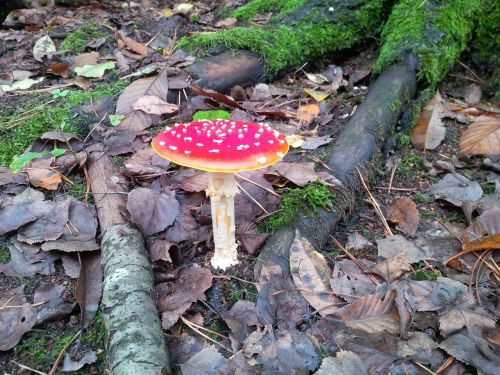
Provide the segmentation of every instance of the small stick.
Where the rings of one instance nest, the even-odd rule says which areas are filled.
[[[282,197],[280,195],[271,189],[268,188],[256,182],[241,175],[237,173],[235,173],[236,176],[250,183],[255,185],[278,197]]]
[[[485,81],[480,78],[473,70],[466,65],[460,61],[457,62],[461,65],[471,73],[480,83],[484,85],[485,83]]]
[[[235,354],[230,350],[226,348],[226,347],[202,332],[195,327],[194,324],[183,317],[181,315],[181,319],[187,326],[200,335],[205,338],[221,347],[227,351],[232,354]]]
[[[435,371],[436,375],[438,375],[449,367],[455,360],[455,358],[451,356],[447,358],[439,368]]]
[[[63,347],[55,361],[54,364],[48,374],[49,375],[53,375],[57,369],[58,366],[61,360],[63,355],[66,351],[67,349],[78,336],[80,335],[81,331],[82,330],[79,330],[64,347]]]
[[[242,282],[251,284],[256,286],[257,284],[257,283],[245,280],[241,278],[235,276],[227,275],[214,275],[213,278],[219,278],[223,279],[230,278],[235,279]]]
[[[17,362],[13,360],[10,361],[14,363],[18,366],[23,369],[28,370],[40,375],[46,375],[48,374],[34,369],[22,364]]]
[[[41,89],[34,90],[18,91],[14,91],[12,92],[16,95],[24,95],[34,93],[45,92],[53,90],[59,88],[69,87],[74,85],[74,83],[72,82],[64,84],[56,85],[49,87]]]
[[[236,181],[237,186],[252,200],[255,204],[265,212],[265,214],[269,215],[269,212],[254,198],[237,182]]]
[[[10,308],[21,308],[24,306],[22,305],[9,305],[3,304],[5,305],[0,306],[0,310],[2,310]],[[49,301],[41,301],[43,302],[34,303],[36,304],[31,304],[31,307],[36,307],[44,304],[48,302]],[[12,297],[5,303],[7,303],[14,297]]]
[[[332,236],[330,234],[329,238],[330,237],[337,247],[339,247],[342,251],[346,253],[346,254],[362,271],[366,272],[367,270],[366,266],[361,262],[344,247]],[[368,274],[373,283],[376,285],[380,284],[379,283],[378,279],[372,274],[370,273]]]
[[[387,196],[390,196],[392,188],[394,176],[396,171],[397,165],[398,164],[395,164],[392,170],[390,178],[389,185],[387,193]]]
[[[199,325],[193,322],[186,319],[186,320],[190,322],[190,324],[194,326],[199,329],[203,330],[216,335],[224,339],[228,339],[229,338],[217,332],[207,328]]]
[[[306,156],[306,157],[313,161],[318,163],[320,164],[326,169],[333,173],[333,170],[325,163],[320,159],[313,156],[307,155]]]
[[[420,367],[425,371],[432,375],[436,375],[436,373],[435,373],[426,367],[415,360],[411,360],[413,363]]]
[[[417,191],[417,189],[411,188],[400,188],[390,187],[392,188],[386,187],[373,187],[376,189],[387,190],[400,191],[404,191],[413,192]]]
[[[360,171],[358,167],[356,167],[356,169],[360,177],[361,181],[371,200],[372,205],[374,206],[375,210],[379,216],[383,223],[385,229],[388,235],[391,236],[393,235],[392,231],[389,226],[382,212],[380,207],[368,188]]]

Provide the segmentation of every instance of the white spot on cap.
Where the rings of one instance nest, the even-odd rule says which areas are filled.
[[[224,140],[214,139],[213,140],[214,143],[221,144],[223,141]]]
[[[273,133],[275,137],[278,137],[280,135],[278,131],[274,131]]]
[[[265,157],[261,157],[257,159],[257,162],[261,164],[263,164],[267,162],[267,158]]]
[[[185,154],[189,154],[192,152],[189,150],[185,150],[184,152]]]
[[[254,144],[255,146],[259,146],[260,144],[260,142],[255,142]]]
[[[255,136],[256,139],[260,138],[261,134],[260,133],[256,133]]]
[[[196,143],[196,146],[202,147],[205,145],[201,143]]]
[[[173,129],[171,132],[172,135],[175,135],[176,133],[175,129],[174,131]]]
[[[284,154],[280,152],[276,152],[276,154],[279,158],[283,158],[284,156]]]
[[[273,144],[275,142],[272,140],[267,141],[271,144]]]
[[[229,132],[227,133],[231,133],[234,131],[231,129],[226,130]]]
[[[183,133],[187,133],[187,132],[186,128],[183,128],[182,131]]]
[[[165,144],[165,142],[164,141],[160,141],[159,144],[160,146],[164,146]]]
[[[281,144],[284,144],[285,142],[285,140],[279,140],[280,145]]]
[[[239,134],[238,137],[239,139],[243,139],[244,137],[244,135],[243,134]]]
[[[221,151],[217,149],[212,149],[208,151],[210,152],[208,153],[218,153]]]
[[[187,141],[191,141],[192,139],[192,137],[184,137],[184,140]]]
[[[244,145],[239,145],[235,148],[239,151],[240,151],[244,149],[245,148]]]
[[[180,138],[181,136],[181,134],[177,134],[177,138]]]
[[[165,131],[170,131],[171,129],[171,127],[166,127]]]
[[[169,148],[170,149],[174,151],[177,150],[177,147],[172,145],[170,145]]]
[[[261,133],[265,132],[264,131],[263,128],[259,128],[258,132]]]

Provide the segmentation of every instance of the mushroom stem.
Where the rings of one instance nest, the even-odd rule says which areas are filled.
[[[213,224],[213,233],[215,248],[215,252],[211,262],[212,266],[223,270],[238,263],[237,256],[237,245],[235,239],[235,226],[234,197],[239,192],[234,173],[222,173],[210,172],[209,175],[208,187],[206,193],[211,199],[211,213]]]

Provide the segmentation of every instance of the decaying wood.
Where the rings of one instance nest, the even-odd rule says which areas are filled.
[[[402,105],[412,98],[415,92],[416,74],[414,64],[407,62],[406,64],[396,65],[390,68],[384,73],[370,86],[368,94],[341,134],[334,146],[328,165],[334,172],[332,173],[345,184],[343,194],[348,198],[358,194],[356,171],[356,166],[369,173],[390,130],[398,119]],[[290,250],[295,234],[295,228],[290,226],[281,229],[269,237],[258,258],[254,271],[256,280],[261,280],[257,305],[260,319],[264,319],[270,324],[276,324],[274,306],[285,304],[287,299],[306,302],[300,293],[295,289],[290,273],[289,258]],[[324,246],[328,237],[345,213],[334,207],[333,211],[320,210],[315,217],[301,217],[295,227],[299,230],[300,234],[306,238],[318,249]],[[278,299],[277,303],[271,304],[269,298]],[[265,275],[260,274],[265,268]]]
[[[156,304],[152,270],[141,233],[126,222],[121,213],[126,203],[126,196],[120,193],[128,190],[125,178],[116,171],[109,156],[101,152],[96,152],[89,156],[89,177],[94,198],[97,207],[102,236],[102,263],[104,274],[102,308],[106,330],[106,344],[110,372],[115,375],[150,374],[171,374],[169,360]],[[112,194],[102,194],[107,192]]]

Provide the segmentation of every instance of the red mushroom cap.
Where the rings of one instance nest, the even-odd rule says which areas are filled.
[[[153,139],[152,144],[153,149],[161,156],[177,164],[197,169],[214,172],[235,172],[259,169],[273,164],[282,159],[288,151],[288,144],[285,137],[270,128],[269,124],[259,124],[228,120],[203,121],[180,124],[176,124],[173,128],[168,128]]]

